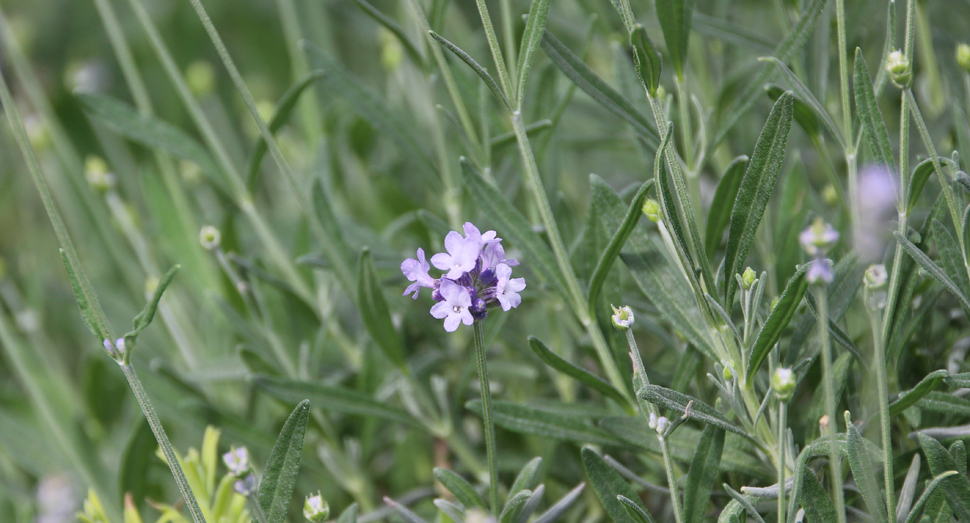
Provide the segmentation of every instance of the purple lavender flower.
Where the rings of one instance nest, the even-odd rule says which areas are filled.
[[[435,318],[444,320],[445,331],[454,332],[462,322],[467,325],[486,319],[490,307],[501,307],[505,312],[521,304],[520,292],[526,288],[525,278],[512,278],[512,267],[518,265],[518,261],[506,258],[504,248],[494,230],[483,233],[472,223],[466,222],[463,228],[465,236],[455,231],[449,232],[445,239],[446,253],[438,253],[431,257],[431,264],[446,273],[436,280],[429,275],[430,266],[425,259],[425,252],[417,248],[417,259],[410,258],[401,263],[401,271],[411,283],[403,293],[416,299],[422,287],[432,289],[432,298],[437,302],[430,311]]]
[[[417,259],[409,258],[402,262],[401,267],[402,273],[413,283],[407,287],[403,295],[406,296],[413,293],[412,298],[417,299],[421,287],[434,289],[436,281],[428,273],[430,266],[425,259],[424,249],[418,248],[416,253]]]
[[[505,264],[499,264],[496,269],[496,275],[498,279],[495,289],[496,289],[495,296],[504,311],[508,311],[512,308],[517,307],[521,302],[521,298],[518,293],[526,288],[526,284],[524,278],[511,278],[512,268]]]
[[[431,263],[440,270],[447,271],[446,277],[453,280],[458,279],[461,275],[474,269],[481,252],[481,245],[478,239],[472,238],[463,238],[458,232],[452,231],[446,235],[444,242],[447,253],[439,253],[432,256]]]
[[[446,331],[453,332],[458,328],[459,322],[469,326],[475,321],[470,310],[472,299],[468,288],[462,286],[451,280],[443,279],[439,290],[443,301],[436,304],[431,308],[431,315],[437,319],[444,319],[444,327]]]
[[[806,278],[810,283],[823,282],[827,284],[831,283],[834,278],[834,274],[832,261],[826,258],[817,258],[812,263],[806,274]]]

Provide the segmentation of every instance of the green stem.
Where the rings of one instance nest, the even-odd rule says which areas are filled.
[[[779,491],[777,508],[778,514],[778,523],[786,523],[785,484],[786,460],[785,456],[786,426],[786,405],[784,401],[778,401],[778,416],[777,461],[777,471],[779,486]]]
[[[499,78],[499,83],[503,92],[508,100],[513,103],[517,103],[508,70],[506,67],[502,52],[485,0],[476,0],[476,2],[486,35],[487,40]]]
[[[909,104],[909,98],[904,95],[901,101],[900,118],[899,157],[900,195],[898,203],[898,232],[905,237],[908,232],[908,219],[909,181],[908,177],[910,125]],[[903,249],[896,246],[894,254],[889,285],[887,291],[887,299],[881,331],[881,344],[886,345],[889,341],[902,275]]]
[[[847,140],[844,152],[847,166],[847,171],[851,220],[854,239],[858,239],[860,233],[858,228],[861,221],[861,210],[858,190],[856,150],[852,142],[847,141],[853,135],[852,128],[852,119],[849,90],[848,58],[846,44],[845,0],[837,0],[837,23],[841,100],[843,119],[844,135]]]
[[[835,396],[835,387],[833,378],[831,349],[828,330],[827,320],[829,316],[828,307],[827,288],[821,284],[818,288],[818,318],[819,324],[817,330],[821,347],[824,396],[826,412],[829,421],[824,428],[825,435],[829,441],[829,459],[832,493],[833,498],[839,523],[846,523],[846,515],[842,479],[842,473],[838,443],[836,437],[836,430],[837,422]]]
[[[517,77],[517,59],[515,43],[514,22],[510,0],[501,0],[500,5],[500,14],[502,19],[504,40],[507,66],[511,77]]]
[[[565,278],[569,295],[567,299],[571,301],[576,315],[590,337],[598,356],[611,383],[629,399],[629,391],[603,335],[598,326],[587,310],[586,303],[572,267],[569,256],[558,229],[543,185],[520,111],[516,111],[511,114],[512,124],[518,143],[523,162],[526,178],[534,197],[535,202],[560,269]]]
[[[299,81],[310,71],[304,53],[299,49],[299,44],[304,38],[299,21],[299,14],[294,0],[277,0],[291,65],[291,75],[294,82]],[[320,115],[316,96],[307,96],[300,100],[301,110],[299,111],[308,145],[315,148],[317,139],[322,135],[322,119]]]
[[[669,453],[665,438],[658,435],[658,439],[661,447],[664,463],[668,481],[668,487],[670,490],[671,501],[673,506],[674,516],[676,523],[684,523],[684,517],[681,505],[679,490],[677,485],[673,462]]]
[[[493,515],[499,515],[499,492],[495,450],[495,432],[492,417],[491,399],[489,385],[483,327],[481,322],[474,322],[474,340],[476,351],[482,406],[482,416],[484,429],[489,475],[490,507]]]
[[[177,456],[153,407],[134,369],[130,363],[119,364],[156,438],[179,488],[181,494],[195,523],[205,523],[205,519],[197,501],[189,485]]]
[[[891,421],[889,407],[889,394],[887,368],[884,341],[880,334],[881,329],[879,324],[880,316],[877,311],[869,311],[869,316],[874,343],[873,367],[876,377],[879,400],[880,422],[884,467],[884,487],[888,517],[887,521],[895,521],[896,505],[891,434]],[[901,247],[896,250],[901,251]]]

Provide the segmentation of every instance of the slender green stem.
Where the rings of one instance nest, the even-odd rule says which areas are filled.
[[[503,34],[505,49],[505,54],[508,70],[511,77],[516,78],[518,73],[516,69],[517,67],[517,54],[515,44],[514,21],[511,4],[511,0],[501,0],[500,5],[500,11],[503,27]]]
[[[483,327],[481,322],[474,322],[474,340],[476,351],[482,406],[482,413],[489,473],[490,508],[494,516],[499,514],[499,492],[495,450],[495,432],[492,417],[491,399],[489,385]]]
[[[836,412],[835,387],[832,366],[832,359],[827,320],[829,316],[828,307],[827,288],[823,285],[818,285],[818,318],[819,324],[817,329],[821,351],[825,410],[828,420],[823,429],[829,441],[830,484],[832,489],[832,497],[834,502],[839,523],[846,523],[846,515],[842,481],[842,473],[838,443],[836,437],[837,417]]]
[[[535,199],[535,203],[556,257],[557,263],[567,282],[569,297],[575,312],[591,339],[598,356],[611,383],[629,399],[628,387],[621,375],[604,337],[598,326],[587,310],[586,303],[572,267],[569,256],[558,229],[543,185],[520,111],[515,111],[510,115],[522,158],[527,181]]]
[[[879,401],[880,421],[884,467],[884,487],[888,517],[887,521],[895,521],[896,505],[891,433],[891,420],[889,408],[889,393],[887,368],[884,339],[880,336],[881,330],[879,323],[881,319],[879,311],[869,311],[869,316],[874,343],[873,364],[873,371],[876,376]]]
[[[488,10],[485,0],[476,0],[476,2],[486,35],[487,40],[499,78],[499,83],[507,99],[516,104],[515,92],[503,57],[503,53],[490,16]]]
[[[779,485],[779,491],[777,508],[778,514],[778,523],[786,523],[785,486],[786,460],[785,455],[786,429],[786,403],[783,401],[778,401],[778,412],[777,463],[777,473]]]
[[[299,42],[304,39],[299,20],[299,14],[294,0],[277,0],[291,65],[291,77],[295,83],[303,78],[309,71],[306,58],[299,46]],[[322,120],[317,103],[317,98],[313,96],[306,96],[299,101],[301,108],[299,112],[307,142],[311,146],[315,146],[315,142],[322,135]]]
[[[157,415],[134,369],[130,363],[124,363],[120,366],[156,438],[179,488],[181,494],[195,523],[205,523],[205,519],[183,471],[177,456]]]
[[[898,203],[898,232],[905,237],[908,232],[908,218],[909,182],[908,178],[910,125],[909,98],[904,95],[901,101],[900,118],[899,157],[900,195]],[[895,249],[889,284],[887,291],[887,299],[881,331],[881,344],[888,344],[894,317],[902,274],[903,250],[897,246]]]
[[[683,509],[681,505],[679,490],[677,486],[676,478],[673,461],[668,450],[666,439],[662,436],[657,435],[661,447],[663,459],[668,481],[668,487],[670,490],[671,501],[673,506],[674,516],[676,523],[684,523]]]
[[[254,518],[257,523],[270,523],[265,513],[260,504],[256,494],[253,493],[247,496],[249,501]]]
[[[858,240],[860,234],[859,227],[861,220],[861,213],[860,196],[858,192],[857,167],[857,158],[855,146],[848,138],[853,136],[849,86],[848,57],[846,46],[845,0],[837,0],[837,23],[841,102],[842,108],[844,135],[847,139],[844,152],[847,169],[849,199],[853,238]]]

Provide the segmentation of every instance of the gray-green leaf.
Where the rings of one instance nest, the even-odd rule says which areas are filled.
[[[877,523],[886,522],[886,509],[881,497],[872,466],[872,462],[858,429],[852,422],[850,413],[846,410],[845,419],[847,430],[847,437],[846,442],[848,454],[848,460],[856,483],[869,510],[869,514]]]
[[[530,346],[539,358],[558,371],[573,378],[596,391],[614,400],[621,406],[627,409],[632,408],[621,393],[605,380],[574,364],[562,358],[553,352],[534,336],[530,336],[528,340]]]
[[[589,448],[582,448],[581,455],[583,466],[590,483],[606,512],[615,523],[639,523],[628,512],[624,504],[616,497],[621,495],[629,500],[635,501],[640,499],[629,483],[625,480],[594,451]],[[645,508],[638,504],[639,509],[646,513]]]
[[[656,2],[657,16],[663,33],[668,52],[678,77],[683,79],[683,68],[686,60],[692,20],[694,0],[664,0]]]
[[[267,517],[267,523],[283,523],[286,519],[289,504],[292,497],[300,465],[303,449],[303,442],[309,416],[309,400],[303,400],[294,410],[285,423],[267,461],[257,496],[259,503]]]
[[[788,282],[777,305],[772,309],[747,358],[748,361],[744,379],[749,387],[752,383],[755,375],[771,350],[781,337],[798,308],[809,286],[806,276],[809,263],[799,268],[799,269]]]
[[[400,368],[404,369],[406,365],[404,355],[403,343],[393,325],[387,303],[383,294],[382,286],[372,262],[369,249],[365,247],[360,257],[358,268],[358,285],[357,290],[358,306],[362,312],[361,317],[371,336],[389,359]]]
[[[970,521],[970,481],[964,474],[955,474],[944,479],[941,485],[948,504],[959,519],[964,522]],[[959,471],[958,465],[952,455],[936,440],[923,434],[919,434],[918,438],[933,475],[939,476],[949,471]]]
[[[710,502],[711,495],[718,473],[725,437],[725,431],[714,425],[708,425],[703,432],[691,463],[687,478],[684,496],[684,517],[685,523],[703,522]]]
[[[857,47],[855,53],[855,63],[853,79],[856,107],[871,153],[877,162],[892,170],[895,164],[886,126],[873,91],[872,82],[867,64],[862,54],[861,49]]]
[[[485,509],[486,507],[485,503],[480,496],[466,480],[454,472],[448,469],[438,467],[433,470],[434,476],[446,489],[452,493],[459,502],[467,509],[474,507]]]
[[[722,413],[696,398],[653,384],[642,387],[638,393],[639,397],[662,408],[673,410],[679,414],[684,414],[687,410],[688,405],[690,405],[689,418],[698,420],[710,425],[714,425],[728,431],[733,432],[747,438],[751,438],[744,430],[731,423]]]
[[[708,256],[712,259],[722,239],[724,231],[729,225],[731,216],[744,173],[747,167],[749,158],[744,154],[735,158],[728,167],[719,182],[709,211],[705,237],[705,246]]]

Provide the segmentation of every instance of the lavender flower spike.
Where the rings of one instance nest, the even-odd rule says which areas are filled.
[[[431,308],[431,315],[437,319],[444,319],[444,327],[446,331],[453,332],[458,328],[459,322],[469,326],[475,321],[469,309],[472,304],[471,296],[468,290],[451,280],[442,279],[439,291],[443,300]]]
[[[432,256],[431,263],[440,270],[447,271],[446,278],[456,280],[461,277],[464,273],[472,271],[475,267],[481,252],[481,246],[477,239],[471,238],[463,238],[459,232],[451,231],[446,236],[444,242],[447,253],[439,253]]]
[[[412,298],[417,299],[421,287],[434,289],[437,280],[430,277],[428,273],[430,266],[426,260],[424,250],[418,247],[416,254],[418,259],[409,258],[402,262],[401,267],[402,272],[412,284],[407,287],[403,295],[406,296],[413,293]]]

